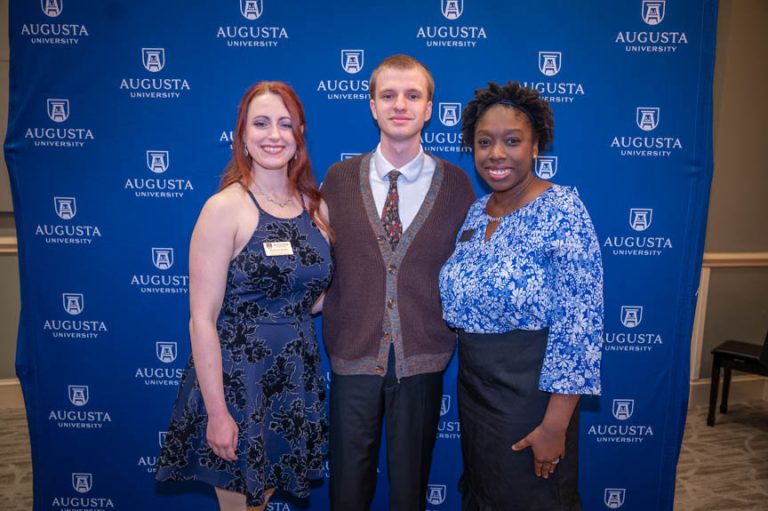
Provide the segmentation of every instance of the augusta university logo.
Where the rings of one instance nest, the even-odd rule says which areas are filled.
[[[87,404],[89,400],[89,389],[88,385],[68,385],[68,393],[69,401],[74,405],[79,407],[83,406]]]
[[[152,257],[153,263],[156,268],[160,270],[166,270],[170,269],[173,265],[174,261],[174,248],[162,248],[152,247]]]
[[[177,274],[169,271],[174,265],[175,260],[174,255],[174,249],[169,247],[151,247],[151,255],[152,265],[160,272],[146,273],[140,274],[136,273],[131,276],[130,285],[138,289],[141,293],[160,294],[188,294],[188,286],[189,276],[184,274]]]
[[[440,7],[443,20],[450,22],[444,25],[421,25],[417,27],[416,40],[423,40],[424,44],[429,47],[475,48],[480,40],[488,39],[485,27],[455,23],[462,15],[464,10],[464,0],[441,0]]]
[[[447,127],[452,127],[457,125],[460,121],[461,103],[451,102],[439,102],[439,116],[442,124]]]
[[[658,126],[660,114],[660,107],[636,107],[636,123],[639,128],[644,131],[653,131]]]
[[[459,18],[463,13],[464,4],[463,0],[441,0],[441,10],[442,14],[446,19],[451,20],[455,20]]]
[[[642,0],[639,7],[642,20],[647,25],[646,30],[634,30],[618,31],[614,43],[623,45],[625,51],[632,53],[652,53],[657,54],[674,53],[680,48],[689,43],[686,33],[678,30],[656,30],[665,18],[666,10],[666,0]]]
[[[57,123],[61,123],[67,120],[70,114],[70,104],[68,99],[57,99],[49,98],[47,101],[47,112],[50,120]]]
[[[54,197],[55,213],[63,220],[70,220],[75,217],[77,210],[75,197]]]
[[[364,50],[360,49],[341,49],[341,65],[344,71],[350,74],[357,74],[364,68]]]
[[[165,48],[142,48],[142,62],[146,70],[153,73],[161,71],[165,65]]]
[[[440,412],[440,416],[444,416],[445,415],[450,411],[451,405],[451,396],[449,395],[443,395],[442,398]]]
[[[92,487],[93,477],[92,473],[72,473],[72,486],[75,491],[79,493],[87,493],[91,491]]]
[[[52,19],[48,22],[38,23],[24,23],[21,27],[21,36],[26,37],[31,44],[40,45],[75,45],[79,43],[81,38],[89,36],[88,30],[85,25],[70,22],[64,23],[54,23]],[[40,0],[40,4],[42,12],[47,18],[56,18],[62,14],[63,10],[63,0]]]
[[[63,0],[41,0],[41,7],[44,14],[49,17],[58,17],[62,13],[63,7]]]
[[[643,312],[643,306],[634,306],[623,305],[621,308],[621,324],[627,328],[634,328],[639,326],[642,320]]]
[[[642,0],[642,18],[645,23],[652,26],[660,24],[663,21],[665,13],[665,8],[666,0]]]
[[[175,361],[177,357],[177,342],[165,342],[157,341],[156,344],[156,355],[159,360],[164,363],[170,363]]]
[[[79,315],[83,312],[84,306],[84,295],[81,293],[62,293],[62,297],[63,307],[66,313],[74,316]]]
[[[612,509],[617,509],[623,506],[625,500],[626,488],[605,488],[604,493],[604,503],[607,508]]]
[[[169,152],[164,150],[146,150],[146,163],[149,170],[154,173],[159,174],[166,172],[169,166]]]
[[[263,0],[240,0],[240,11],[243,17],[251,21],[259,19],[263,13]]]
[[[576,97],[585,95],[584,84],[576,81],[551,81],[546,79],[552,78],[561,73],[563,62],[563,55],[561,51],[538,51],[537,56],[537,64],[538,70],[544,78],[538,77],[530,81],[522,81],[523,86],[535,89],[540,93],[540,97],[551,103],[573,103]],[[570,77],[574,73],[570,73]]]
[[[545,51],[538,51],[538,66],[541,73],[549,77],[554,76],[559,73],[561,66],[562,54],[561,52]]]
[[[634,411],[634,399],[614,399],[612,406],[612,413],[615,418],[620,421],[624,421],[631,418]]]
[[[647,230],[652,225],[653,209],[651,208],[630,208],[630,213],[629,222],[632,229],[639,232]]]
[[[337,72],[336,77],[319,79],[315,90],[329,100],[366,100],[370,99],[369,90],[369,80],[352,77],[359,74],[364,69],[365,63],[365,49],[340,49],[340,67],[346,74],[341,74]],[[333,73],[328,73],[327,77]]]
[[[428,484],[427,498],[427,502],[431,505],[438,505],[443,504],[446,498],[447,489],[446,485],[436,484]]]
[[[558,156],[539,156],[536,161],[535,172],[539,178],[547,180],[553,178],[557,174],[558,164]]]

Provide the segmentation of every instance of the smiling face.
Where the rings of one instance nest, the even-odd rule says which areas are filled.
[[[474,158],[477,171],[483,179],[495,193],[515,192],[531,178],[532,174],[533,159],[538,155],[538,143],[529,120],[525,114],[512,107],[499,104],[489,108],[477,122],[475,127],[474,148]]]
[[[377,76],[375,95],[370,102],[372,114],[380,129],[382,141],[395,142],[405,142],[417,140],[425,123],[431,116],[432,103],[428,96],[428,85],[426,76],[418,67],[408,68],[409,69],[383,68]]]
[[[281,98],[277,94],[268,93],[253,97],[248,107],[244,140],[246,149],[251,159],[251,167],[256,170],[287,170],[288,163],[295,154],[297,146],[293,131],[293,122],[287,109]]]

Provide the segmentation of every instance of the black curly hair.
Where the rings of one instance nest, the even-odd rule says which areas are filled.
[[[504,104],[516,109],[526,116],[537,138],[539,151],[543,152],[548,148],[554,137],[553,127],[554,123],[553,114],[548,102],[540,98],[537,90],[522,86],[516,81],[508,81],[503,87],[494,82],[488,82],[488,88],[476,89],[473,98],[462,111],[462,144],[470,149],[474,148],[475,129],[478,121],[489,108],[497,104]]]

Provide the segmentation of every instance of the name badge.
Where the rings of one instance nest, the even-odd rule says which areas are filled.
[[[465,242],[471,240],[471,239],[475,232],[475,229],[468,229],[464,231],[463,231],[459,239],[459,242]]]
[[[292,247],[291,242],[287,241],[282,241],[280,242],[264,242],[263,244],[264,250],[267,256],[272,256],[293,255],[294,253]]]

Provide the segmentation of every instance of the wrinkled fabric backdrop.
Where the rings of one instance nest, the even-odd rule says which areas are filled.
[[[198,484],[156,484],[153,478],[159,447],[190,349],[188,335],[188,241],[201,204],[214,192],[229,155],[237,104],[247,86],[264,79],[287,81],[296,89],[308,113],[307,140],[318,180],[333,161],[375,148],[379,134],[369,112],[368,78],[378,61],[393,53],[410,53],[430,67],[437,84],[432,118],[422,134],[424,148],[463,167],[483,194],[470,154],[460,149],[460,113],[475,88],[512,79],[539,89],[555,110],[556,128],[552,150],[539,159],[536,171],[541,178],[576,187],[592,216],[603,251],[605,279],[604,395],[582,400],[580,487],[585,509],[672,510],[675,470],[686,414],[689,379],[689,344],[712,173],[712,85],[717,4],[714,0],[623,0],[512,2],[507,0],[353,1],[264,0],[186,1],[10,0],[10,114],[5,150],[11,179],[18,234],[22,299],[17,365],[29,416],[33,458],[35,510],[90,509],[152,510],[217,509],[211,488]],[[427,506],[428,510],[459,510],[460,433],[455,396],[456,360],[448,369]],[[386,470],[383,458],[374,510],[387,510]],[[328,510],[327,484],[321,482],[311,496],[310,509]],[[278,494],[269,510],[299,509],[299,504]]]

